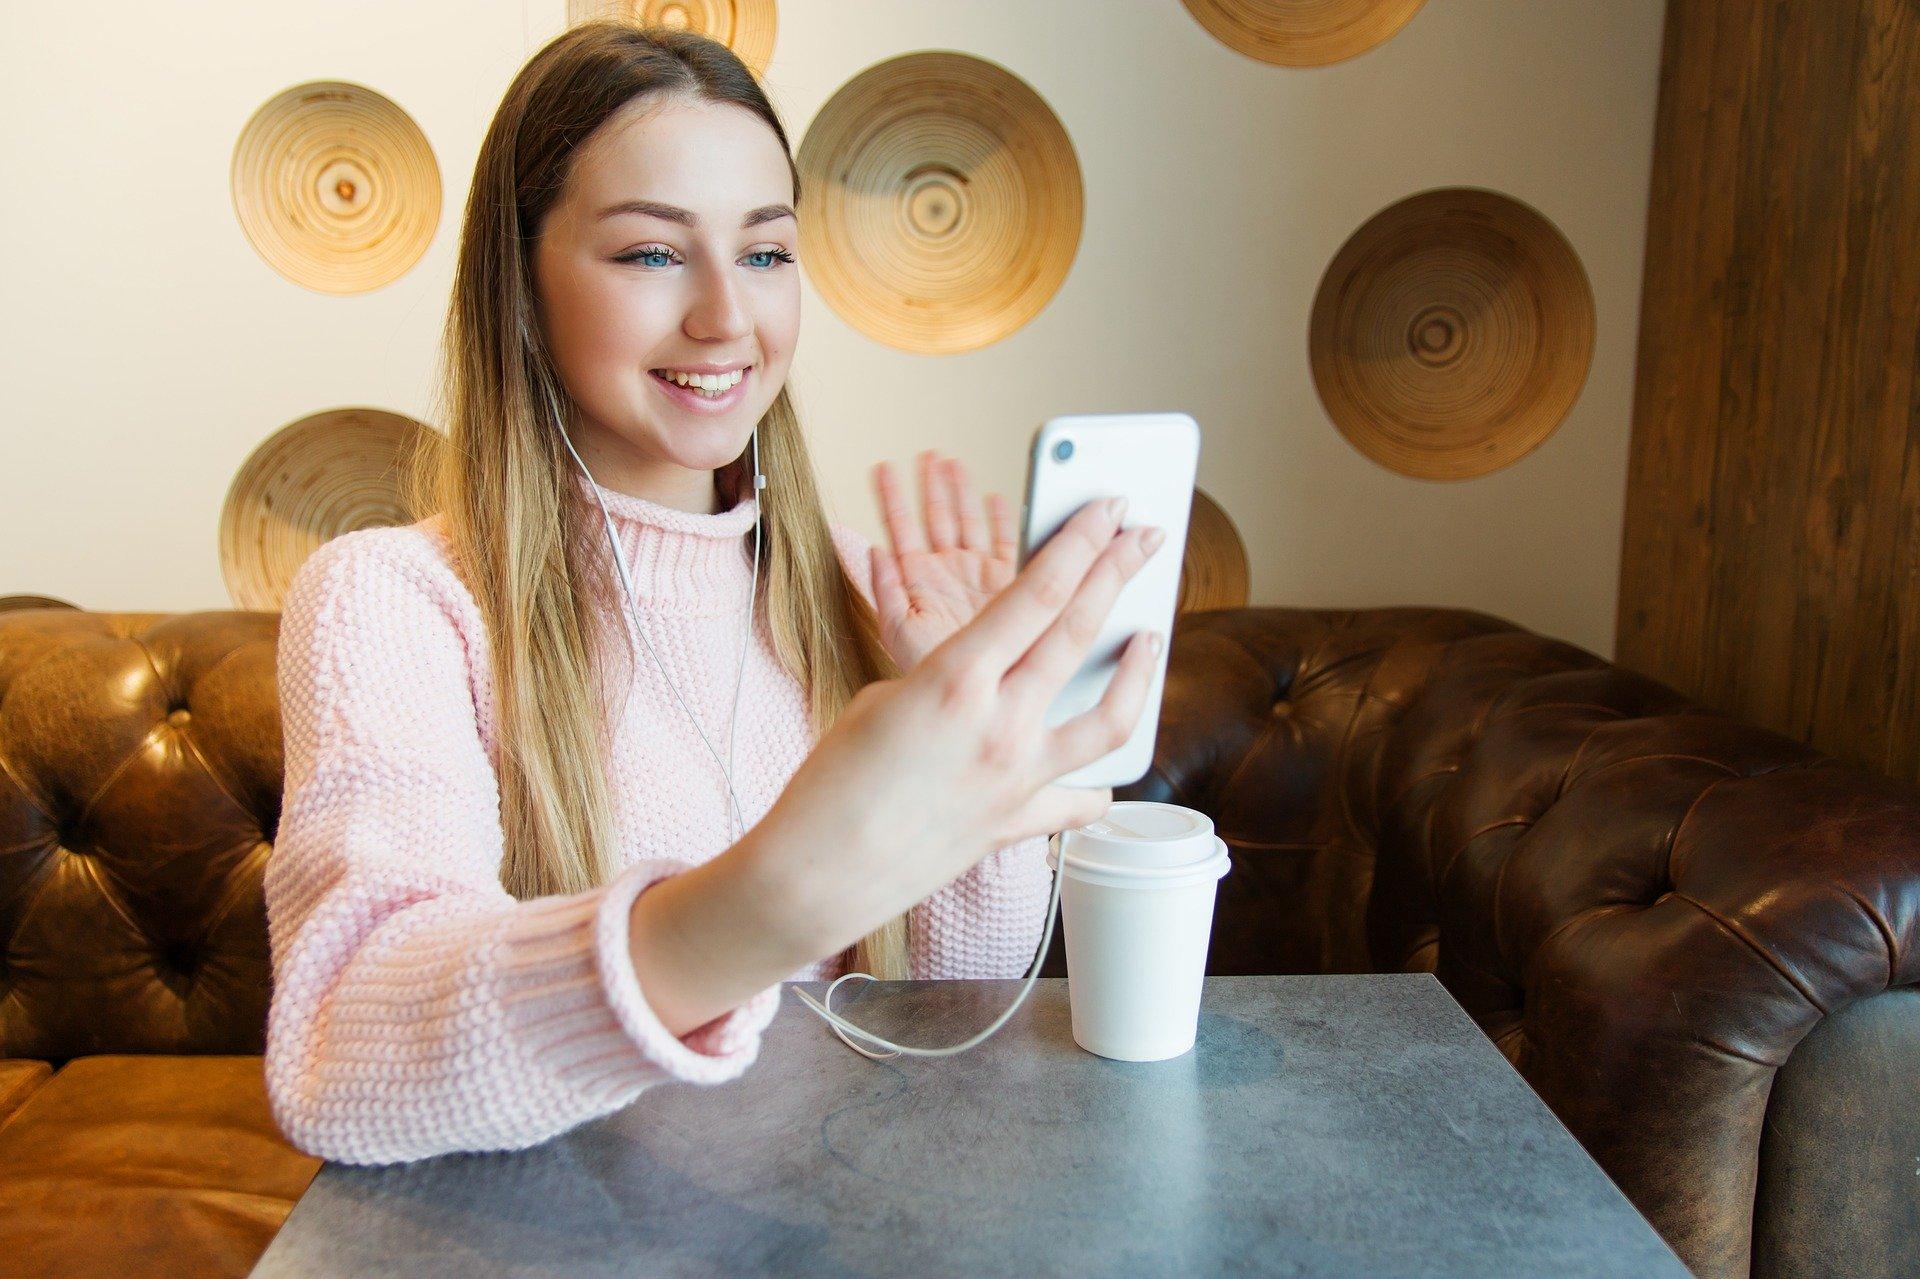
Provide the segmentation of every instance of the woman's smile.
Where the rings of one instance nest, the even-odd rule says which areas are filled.
[[[695,385],[685,385],[660,370],[649,370],[649,376],[667,398],[680,407],[703,414],[718,414],[727,412],[744,401],[755,367],[750,365],[729,374],[708,374],[691,378]],[[688,378],[687,374],[677,374],[681,378]]]

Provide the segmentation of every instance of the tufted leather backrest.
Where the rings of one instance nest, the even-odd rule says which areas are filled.
[[[1868,995],[1920,982],[1920,790],[1834,761],[1794,741],[1692,705],[1675,691],[1581,650],[1476,613],[1414,609],[1339,611],[1244,609],[1184,617],[1172,649],[1154,773],[1129,791],[1210,811],[1236,862],[1222,886],[1214,971],[1307,971],[1317,966],[1432,970],[1698,1274],[1747,1275],[1760,1139],[1775,1072],[1822,1017]]]
[[[278,613],[120,614],[30,607],[0,614],[0,1055],[56,1060],[94,1053],[250,1053],[262,1051],[270,972],[261,883],[279,813],[282,761],[274,666]]]
[[[1431,968],[1431,931],[1408,919],[1404,941],[1382,946],[1386,962],[1377,962],[1367,936],[1367,904],[1375,882],[1378,772],[1389,737],[1455,644],[1478,637],[1524,635],[1498,619],[1456,610],[1382,609],[1363,612],[1236,608],[1182,616],[1169,659],[1153,770],[1117,796],[1180,803],[1209,813],[1235,856],[1233,872],[1222,882],[1209,967],[1219,973],[1353,972]]]

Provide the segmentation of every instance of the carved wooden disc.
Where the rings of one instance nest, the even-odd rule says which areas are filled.
[[[1560,424],[1581,392],[1591,359],[1595,321],[1592,291],[1577,254],[1555,226],[1535,210],[1498,192],[1449,187],[1415,195],[1376,214],[1341,247],[1319,285],[1310,320],[1309,353],[1316,390],[1334,423],[1357,449],[1381,464],[1408,476],[1440,480],[1472,478],[1510,464],[1542,442]]]
[[[1246,607],[1250,597],[1250,569],[1246,548],[1231,518],[1215,500],[1196,486],[1190,511],[1186,544],[1177,596],[1177,614],[1212,609]]]
[[[1078,162],[1066,130],[1038,94],[1021,79],[990,61],[947,50],[905,54],[866,69],[838,91],[815,116],[798,151],[803,201],[800,229],[807,275],[833,310],[866,335],[900,349],[933,354],[964,352],[993,343],[1020,328],[1046,306],[1068,274],[1081,236],[1084,194]]]
[[[614,17],[642,26],[656,26],[693,31],[726,45],[757,75],[763,75],[772,57],[777,29],[777,13],[774,0],[568,0],[568,25],[598,18]]]
[[[78,609],[77,605],[60,598],[34,594],[17,594],[0,597],[0,613],[17,610],[38,609],[60,609],[69,610]]]
[[[223,577],[233,601],[243,609],[277,610],[296,570],[312,551],[333,537],[355,529],[405,524],[416,518],[405,509],[399,465],[406,449],[418,443],[433,448],[439,433],[407,416],[378,409],[350,408],[319,412],[280,429],[252,453],[230,484],[218,531]],[[431,438],[415,439],[423,431]]]
[[[416,122],[394,102],[370,88],[345,82],[323,81],[291,87],[261,107],[242,129],[231,158],[230,183],[236,214],[250,243],[270,265],[293,282],[324,293],[349,294],[373,290],[403,275],[424,253],[437,227],[441,210],[441,181],[431,147]]]
[[[1385,41],[1403,27],[1422,6],[1426,0],[1181,0],[1195,19],[1211,34],[1234,50],[1272,64],[1303,67],[1327,65],[1355,56]]]

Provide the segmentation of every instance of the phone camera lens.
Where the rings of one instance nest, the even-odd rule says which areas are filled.
[[[1063,462],[1071,457],[1075,446],[1070,439],[1060,439],[1053,448],[1053,454],[1056,460]]]

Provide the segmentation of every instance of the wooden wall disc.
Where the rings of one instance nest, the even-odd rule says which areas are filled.
[[[1181,0],[1192,16],[1213,36],[1240,53],[1272,64],[1301,67],[1320,66],[1346,60],[1383,42],[1405,26],[1426,0]]]
[[[1215,500],[1196,487],[1191,505],[1186,544],[1177,595],[1177,613],[1247,606],[1250,595],[1250,569],[1246,548],[1231,518]]]
[[[17,610],[38,609],[60,609],[73,610],[79,607],[68,601],[54,597],[32,594],[18,594],[0,597],[0,613]]]
[[[289,280],[323,293],[350,294],[373,290],[403,275],[423,254],[438,227],[443,199],[437,163],[424,133],[402,108],[374,90],[344,81],[319,81],[291,87],[259,108],[241,131],[231,158],[231,195],[242,230],[261,257]]]
[[[899,56],[864,70],[834,94],[812,121],[797,154],[802,180],[801,240],[807,276],[837,314],[868,336],[900,349],[929,354],[957,353],[983,347],[1014,332],[1044,308],[1065,278],[1075,256],[1083,223],[1083,189],[1078,159],[1064,128],[1040,96],[1021,79],[994,63],[952,51],[924,51]]]
[[[439,433],[407,416],[377,409],[351,408],[319,412],[280,429],[251,454],[231,483],[220,520],[219,543],[223,576],[232,600],[243,609],[277,610],[296,570],[312,551],[335,536],[357,529],[410,523],[416,517],[405,509],[399,464],[407,449],[419,443],[431,449]]]
[[[1559,230],[1539,212],[1505,195],[1480,189],[1448,188],[1418,194],[1377,213],[1340,248],[1318,287],[1309,324],[1309,356],[1317,393],[1334,423],[1355,447],[1380,464],[1408,476],[1442,481],[1472,478],[1506,466],[1537,446],[1559,425],[1578,397],[1590,366],[1595,324],[1593,295],[1578,256]]]
[[[757,76],[764,74],[774,49],[777,27],[776,0],[568,0],[568,25],[599,18],[616,18],[642,26],[656,26],[693,31],[727,45]]]

